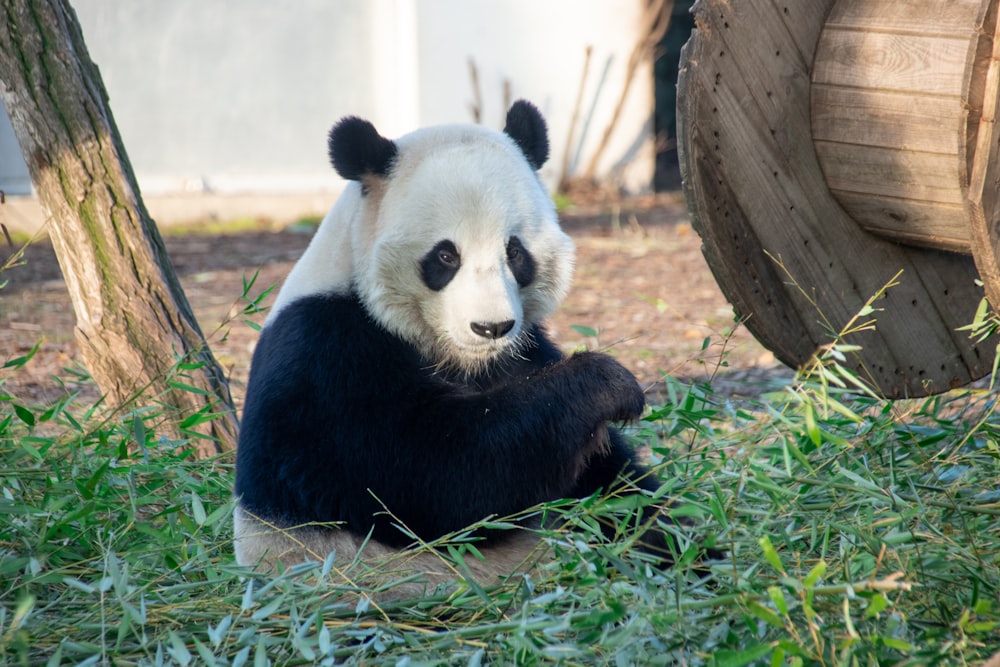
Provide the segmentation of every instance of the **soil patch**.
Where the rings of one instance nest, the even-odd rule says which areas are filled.
[[[661,391],[664,374],[686,379],[715,378],[713,385],[722,393],[753,395],[788,378],[791,373],[734,321],[733,312],[714,281],[700,251],[700,239],[692,230],[682,197],[672,194],[631,201],[599,210],[578,210],[563,214],[563,226],[577,244],[577,263],[573,289],[557,314],[548,323],[549,332],[564,350],[599,349],[619,358],[654,395]],[[311,230],[292,228],[277,230],[264,229],[231,235],[167,235],[166,245],[186,293],[217,358],[229,372],[234,399],[241,405],[251,355],[259,333],[237,316],[242,306],[243,281],[258,273],[251,296],[273,285],[279,285],[311,239]],[[0,360],[25,354],[38,342],[41,348],[28,365],[6,376],[2,390],[27,404],[55,401],[67,391],[84,391],[81,400],[96,400],[99,396],[94,384],[81,381],[74,331],[74,315],[51,244],[43,240],[27,247],[23,262],[0,275],[8,283],[0,292]]]

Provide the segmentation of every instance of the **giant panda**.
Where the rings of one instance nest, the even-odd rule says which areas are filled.
[[[520,100],[509,109],[503,133],[465,124],[420,129],[393,141],[380,135],[371,123],[353,116],[343,119],[330,132],[328,146],[333,168],[349,183],[286,280],[266,320],[253,356],[237,452],[235,538],[236,561],[262,570],[335,555],[335,563],[375,563],[432,585],[457,577],[455,568],[431,548],[413,549],[490,517],[506,517],[546,501],[589,496],[597,491],[656,490],[659,485],[611,424],[640,417],[645,395],[633,375],[610,356],[591,351],[563,356],[540,325],[567,293],[575,251],[536,172],[549,157],[546,123],[535,106]],[[539,549],[539,539],[525,530],[479,530],[474,536],[480,557],[466,557],[467,572],[486,585],[525,566]],[[652,529],[642,541],[669,563],[669,536]]]

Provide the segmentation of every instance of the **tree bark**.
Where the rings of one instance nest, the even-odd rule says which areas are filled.
[[[89,57],[77,18],[67,0],[0,0],[0,98],[8,111],[34,185],[48,215],[50,236],[77,315],[76,335],[82,360],[109,402],[117,408],[151,404],[163,408],[157,431],[169,437],[190,438],[199,456],[233,448],[238,426],[226,378],[208,347],[174,271],[156,227],[145,208],[112,115],[100,73]]]

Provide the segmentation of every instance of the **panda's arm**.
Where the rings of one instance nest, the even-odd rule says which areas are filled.
[[[637,417],[643,406],[643,395],[631,375],[609,357],[583,353],[479,393],[425,379],[415,384],[414,395],[421,397],[400,414],[399,428],[404,429],[398,460],[404,482],[390,485],[380,498],[389,508],[402,507],[398,514],[419,536],[434,536],[455,530],[490,515],[504,516],[541,502],[572,495],[590,458],[609,455],[597,449],[606,443],[606,422]],[[627,458],[608,463],[620,471],[628,462]]]

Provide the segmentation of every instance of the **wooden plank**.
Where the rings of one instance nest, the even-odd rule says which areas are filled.
[[[872,29],[887,32],[946,35],[968,39],[973,31],[977,16],[989,0],[881,0],[840,0],[835,2],[826,21],[827,27],[852,28],[866,30]]]
[[[969,41],[957,38],[881,33],[870,30],[826,28],[821,35],[812,77],[814,83],[961,97],[963,77],[969,50]]]
[[[960,172],[960,162],[956,155],[917,152],[822,141],[814,141],[826,181],[831,190],[851,192],[960,205],[964,202]]]
[[[990,54],[984,51],[983,23],[988,20],[988,2],[913,0],[839,0],[833,9],[818,43],[811,108],[816,151],[831,191],[852,217],[866,227],[899,241],[952,250],[971,251],[971,217],[957,214],[965,202],[971,164],[966,145],[975,141],[985,85],[985,66]],[[892,201],[909,199],[913,205],[889,205]],[[943,211],[933,212],[937,204],[947,204]],[[844,65],[853,60],[853,69]]]
[[[792,2],[785,0],[772,0],[768,13],[779,18],[783,25],[787,41],[795,45],[799,62],[806,72],[810,69],[814,58],[816,46],[816,37],[822,29],[829,11],[829,2],[825,0],[817,2],[806,1]]]
[[[986,62],[981,108],[976,116],[978,133],[975,138],[976,144],[968,147],[971,161],[969,195],[967,204],[972,227],[973,253],[981,276],[986,288],[986,294],[995,312],[1000,308],[1000,187],[1000,131],[997,126],[997,121],[1000,116],[1000,18],[997,14],[999,10],[995,3],[983,28],[994,38]]]
[[[839,207],[828,190],[813,148],[810,124],[809,44],[818,42],[821,23],[786,19],[785,8],[793,13],[807,4],[814,16],[832,7],[834,0],[765,3],[700,0],[695,6],[698,29],[685,49],[679,84],[679,145],[685,190],[695,226],[703,238],[706,258],[722,289],[740,315],[753,315],[746,326],[782,360],[793,365],[806,360],[815,346],[829,341],[828,330],[842,325],[897,269],[904,269],[902,283],[886,296],[876,330],[850,338],[864,347],[855,359],[860,373],[890,396],[918,395],[962,384],[989,371],[993,353],[989,346],[979,349],[955,329],[970,321],[982,292],[974,284],[976,273],[971,257],[904,246],[868,234]],[[779,258],[791,276],[785,274],[771,257]]]
[[[971,226],[964,206],[959,204],[947,204],[841,191],[832,191],[838,201],[858,223],[871,232],[904,244],[941,249],[968,254],[972,254]]]
[[[679,109],[678,138],[686,197],[692,210],[692,222],[704,241],[704,254],[720,286],[750,331],[783,362],[794,367],[808,359],[825,337],[816,328],[817,314],[800,294],[786,288],[786,279],[766,250],[777,248],[771,234],[781,234],[783,230],[757,226],[754,221],[770,218],[782,220],[789,217],[797,202],[782,201],[770,196],[746,196],[759,187],[764,194],[776,187],[766,179],[760,157],[766,152],[766,173],[770,176],[772,163],[785,161],[774,137],[741,145],[738,139],[747,136],[746,124],[767,135],[769,127],[787,137],[782,124],[786,112],[780,100],[771,106],[772,119],[750,118],[743,109],[754,104],[728,49],[728,41],[717,38],[728,30],[739,34],[747,23],[738,13],[748,6],[702,0],[694,6],[698,30],[685,47],[679,79]],[[797,42],[789,38],[786,23],[784,59],[792,60],[802,86],[815,40],[807,35]],[[773,81],[755,81],[753,85],[765,99]],[[768,42],[768,59],[779,60],[781,47]],[[771,6],[773,16],[782,22],[784,10]],[[817,267],[833,260],[823,256],[814,263]],[[849,307],[829,315],[835,318],[849,311]],[[810,52],[805,58],[797,43]],[[819,0],[818,5],[827,5],[833,0]],[[793,19],[800,3],[793,3]],[[789,167],[781,166],[782,176]],[[815,251],[825,252],[820,244]]]
[[[727,266],[729,273],[714,269],[726,294],[742,292],[742,300],[752,304],[754,316],[746,325],[780,358],[804,336],[815,348],[828,340],[829,331],[845,324],[893,273],[872,260],[857,262],[872,246],[871,238],[831,199],[813,152],[809,124],[809,84],[803,64],[782,56],[784,36],[773,31],[770,17],[760,15],[756,3],[729,4],[723,25],[717,20],[709,32],[713,49],[700,55],[699,79],[701,94],[711,100],[711,113],[704,107],[692,116],[712,125],[702,163],[705,194],[714,196],[722,186],[732,190],[734,200],[714,228],[698,229],[706,241],[706,255],[711,265]],[[751,261],[781,261],[783,271],[772,266],[768,275],[789,288],[782,300],[760,299],[765,290],[745,291],[746,256],[741,249],[760,247],[761,260],[750,254]],[[885,388],[895,381],[891,375],[902,363],[894,361],[898,348],[888,342],[892,339],[891,335],[862,336],[865,354],[885,361],[891,374],[873,380]],[[806,329],[793,331],[771,317],[792,306]],[[734,248],[729,237],[753,238],[753,246],[745,242]],[[714,207],[715,199],[710,197],[707,206]]]
[[[964,110],[959,97],[917,96],[913,94],[815,84],[812,88],[811,111],[812,135],[815,140],[841,142],[936,153],[958,154],[960,137],[965,131]]]
[[[973,194],[983,186],[981,179],[988,163],[987,159],[992,133],[992,124],[996,122],[995,110],[1000,94],[1000,22],[998,18],[1000,7],[994,2],[981,30],[992,39],[982,38],[973,54],[974,59],[969,82],[968,99],[969,113],[966,151],[969,161],[970,181]]]

